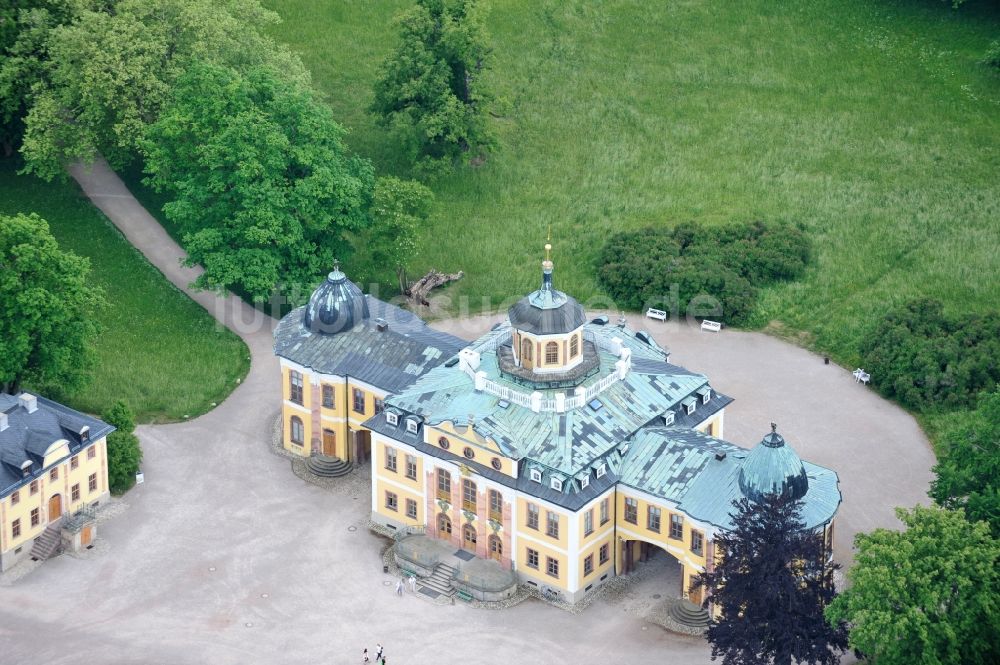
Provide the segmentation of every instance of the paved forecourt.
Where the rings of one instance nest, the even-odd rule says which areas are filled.
[[[130,509],[99,527],[101,546],[82,558],[59,556],[0,590],[0,638],[4,662],[76,663],[81,657],[100,663],[356,663],[363,647],[384,644],[389,663],[419,664],[532,662],[617,663],[666,659],[675,664],[709,662],[709,649],[702,639],[671,634],[635,618],[614,601],[599,601],[577,616],[533,600],[503,612],[431,604],[413,596],[395,597],[394,580],[383,574],[379,555],[385,542],[366,530],[370,496],[326,491],[295,478],[287,460],[272,453],[269,443],[280,400],[277,362],[271,354],[271,320],[253,321],[254,311],[238,301],[197,292],[196,299],[246,339],[254,360],[248,378],[221,406],[192,422],[137,428],[143,444],[146,482],[125,496]],[[710,376],[714,386],[738,400],[727,410],[725,437],[741,445],[755,444],[773,419],[802,457],[839,472],[845,499],[838,517],[836,554],[847,560],[854,532],[897,524],[891,508],[924,500],[934,456],[912,417],[853,382],[850,373],[798,348],[761,334],[724,331],[719,335],[636,317],[631,323],[651,330],[659,341],[673,350],[673,361]],[[105,165],[98,164],[92,171],[73,170],[87,194],[166,276],[184,289],[193,277],[178,265],[183,254]],[[488,327],[496,317],[477,317],[434,324],[469,339]]]

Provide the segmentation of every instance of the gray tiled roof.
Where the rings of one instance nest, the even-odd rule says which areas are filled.
[[[732,501],[742,498],[739,480],[740,472],[751,452],[738,446],[689,429],[677,427],[669,428],[646,428],[634,438],[620,472],[620,483],[676,503],[682,511],[695,519],[726,529],[731,528]],[[838,476],[834,471],[808,462],[803,462],[808,479],[808,489],[803,497],[802,517],[808,528],[818,527],[832,519],[841,501]]]
[[[281,320],[275,330],[274,354],[322,373],[356,378],[391,393],[397,393],[411,386],[419,377],[454,355],[467,344],[464,340],[429,328],[418,316],[368,295],[364,297],[370,315],[363,324],[336,334],[313,333],[302,325],[304,308],[295,309]],[[385,320],[387,329],[381,332],[377,329],[377,319]]]
[[[102,421],[41,397],[37,397],[37,409],[31,414],[20,404],[17,397],[2,393],[0,397],[0,413],[6,414],[8,425],[0,434],[0,497],[5,496],[37,477],[44,471],[42,466],[44,453],[53,442],[63,439],[68,440],[71,456],[113,431],[113,427]],[[31,472],[25,477],[21,470],[22,463],[32,461]],[[85,441],[79,434],[84,427],[89,427],[89,438]]]

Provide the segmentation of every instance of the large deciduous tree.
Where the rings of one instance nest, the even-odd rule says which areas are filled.
[[[933,470],[937,476],[931,487],[930,496],[942,507],[963,509],[970,521],[985,521],[990,525],[994,538],[1000,538],[1000,391],[981,395],[978,408],[967,415],[963,415],[961,421],[943,433],[939,440],[943,453]]]
[[[14,392],[27,383],[54,395],[63,395],[85,384],[94,359],[90,344],[99,331],[96,313],[105,303],[99,289],[88,284],[89,260],[60,250],[45,221],[36,215],[0,216],[0,362],[0,387],[6,392]]]
[[[693,586],[702,586],[710,593],[705,602],[713,601],[720,610],[720,617],[708,628],[707,639],[712,645],[712,660],[720,657],[726,665],[813,663],[832,665],[837,663],[847,644],[844,626],[827,624],[823,610],[835,594],[833,574],[838,566],[827,560],[822,537],[807,529],[800,516],[801,503],[773,495],[766,495],[759,503],[746,498],[733,502],[732,529],[717,536],[716,543],[721,560],[713,571],[701,574],[693,582]]]
[[[483,158],[494,142],[486,120],[486,106],[490,96],[483,88],[482,77],[489,60],[489,50],[476,5],[475,0],[417,0],[416,5],[396,18],[401,42],[383,64],[374,88],[374,99],[371,109],[385,125],[399,128],[410,142],[412,159],[426,164]]]
[[[1,79],[15,83],[20,71],[32,73],[39,79],[30,90],[22,151],[27,170],[47,179],[62,175],[64,162],[74,159],[92,159],[99,151],[116,167],[132,161],[148,126],[155,121],[171,93],[173,84],[194,60],[206,60],[237,68],[266,66],[288,78],[307,82],[308,76],[297,58],[262,34],[262,28],[278,20],[276,14],[262,8],[257,0],[121,0],[114,2],[95,0],[64,0],[78,8],[71,21],[53,25],[33,36],[38,43],[24,54]]]
[[[123,494],[135,484],[136,474],[139,470],[142,457],[142,453],[138,438],[134,433],[135,423],[134,413],[123,400],[118,400],[102,415],[102,419],[116,428],[107,438],[109,486],[114,494]]]
[[[163,212],[181,227],[189,264],[200,264],[206,271],[196,280],[196,286],[215,289],[232,288],[256,299],[266,299],[277,285],[309,285],[345,251],[344,232],[363,230],[368,224],[375,177],[368,161],[348,155],[342,141],[344,130],[333,119],[328,107],[316,101],[308,90],[272,73],[268,68],[253,68],[244,75],[227,68],[204,63],[195,65],[179,79],[158,121],[150,127],[144,146],[149,184],[171,196]]]
[[[983,522],[969,523],[962,511],[919,506],[910,511],[898,508],[897,513],[907,528],[902,532],[880,529],[856,537],[857,554],[855,564],[848,574],[851,585],[829,605],[826,615],[833,623],[847,622],[850,627],[849,644],[880,665],[985,665],[996,662],[1000,652],[1000,543],[991,536],[988,525]]]

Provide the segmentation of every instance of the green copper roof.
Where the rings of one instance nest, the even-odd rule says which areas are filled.
[[[760,501],[764,495],[777,494],[788,498],[799,499],[807,493],[808,481],[802,460],[776,431],[776,426],[772,425],[772,432],[768,433],[758,445],[753,448],[747,456],[740,470],[739,482],[742,493],[754,501]]]

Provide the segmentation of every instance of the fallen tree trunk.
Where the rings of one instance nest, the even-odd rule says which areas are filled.
[[[433,269],[424,276],[409,286],[405,293],[413,304],[424,306],[430,306],[427,297],[430,291],[436,288],[460,279],[465,275],[463,271],[451,274],[445,274]]]

